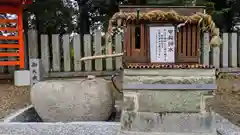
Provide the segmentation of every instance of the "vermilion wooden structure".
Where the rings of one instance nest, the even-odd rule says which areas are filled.
[[[0,18],[0,31],[9,32],[13,32],[17,33],[12,36],[9,35],[9,36],[0,35],[0,40],[2,41],[0,44],[0,48],[3,49],[17,49],[17,51],[13,52],[0,52],[0,57],[17,57],[17,59],[13,61],[14,60],[10,61],[9,59],[6,61],[0,61],[0,66],[19,66],[21,70],[22,69],[24,68],[24,45],[23,26],[23,9],[25,4],[31,4],[32,2],[32,0],[0,0],[0,14],[15,14],[17,17],[17,19],[10,19]],[[14,27],[8,27],[9,23],[14,23],[17,25]]]

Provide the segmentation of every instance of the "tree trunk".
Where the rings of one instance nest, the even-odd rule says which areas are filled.
[[[79,11],[79,15],[77,21],[78,26],[77,27],[77,33],[81,34],[80,35],[80,39],[81,47],[80,47],[82,51],[81,54],[84,54],[84,34],[89,34],[90,32],[90,25],[89,20],[88,9],[86,9],[86,6],[87,0],[83,1],[85,2],[80,2],[80,0],[77,0]]]
[[[87,7],[88,8],[86,4],[87,2],[87,0],[83,1],[83,2],[79,0],[77,0],[79,10],[79,14],[77,22],[78,23],[78,27],[77,32],[81,34],[89,34],[90,32],[90,27],[89,18],[88,11]]]

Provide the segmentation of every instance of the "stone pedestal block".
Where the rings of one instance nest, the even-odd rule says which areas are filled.
[[[216,135],[215,124],[215,116],[205,103],[214,96],[211,95],[216,88],[215,82],[216,84],[215,69],[173,69],[169,70],[165,69],[145,69],[141,70],[135,69],[127,69],[124,71],[123,84],[124,105],[121,120],[121,131],[128,133],[132,132],[143,133],[176,133],[189,134],[196,133],[196,135],[204,134],[207,135]]]
[[[203,114],[199,113],[166,113],[166,114],[147,112],[137,112],[124,111],[122,114],[121,123],[121,127],[122,131],[129,131],[150,132],[166,132],[187,133],[212,133],[216,132],[215,127],[215,116],[211,113],[207,113]]]
[[[124,84],[211,84],[215,83],[216,79],[215,74],[215,70],[213,69],[173,69],[169,70],[165,69],[150,69],[152,70],[146,69],[142,70],[132,69],[125,69],[123,79]]]
[[[192,77],[215,77],[215,69],[124,69],[124,76],[156,76],[173,77]]]
[[[172,76],[153,76],[147,75],[149,76],[124,76],[124,83],[127,84],[190,84],[194,83],[199,84],[210,84],[215,83],[215,76],[186,76],[188,77],[182,76],[176,76],[178,77]]]
[[[190,113],[204,111],[205,107],[205,97],[211,98],[212,93],[215,88],[209,86],[215,86],[216,78],[214,69],[173,69],[169,70],[165,69],[145,69],[141,70],[135,69],[125,69],[123,79],[124,84],[123,88],[125,109],[130,111],[151,112],[185,112]]]
[[[199,112],[205,108],[205,96],[209,98],[212,97],[210,96],[208,91],[199,91],[201,90],[196,91],[192,90],[193,91],[170,90],[157,91],[153,90],[139,90],[133,91],[128,90],[130,91],[124,91],[124,102],[125,108],[123,108],[130,111],[151,112]]]

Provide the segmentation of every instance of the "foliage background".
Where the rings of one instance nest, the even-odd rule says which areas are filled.
[[[88,34],[92,31],[97,28],[101,29],[105,32],[107,27],[109,18],[116,12],[118,11],[118,5],[123,4],[153,4],[152,0],[90,0],[35,0],[35,2],[27,7],[24,12],[24,26],[25,30],[34,28],[38,30],[39,34],[45,33],[50,34],[56,33],[60,34],[76,32],[82,34]],[[197,6],[199,5],[207,7],[207,12],[212,15],[218,27],[224,32],[234,31],[234,26],[240,22],[240,9],[238,8],[240,5],[240,0],[171,0],[171,5],[178,5],[176,6],[185,5]],[[166,0],[159,0],[154,4],[158,4]]]

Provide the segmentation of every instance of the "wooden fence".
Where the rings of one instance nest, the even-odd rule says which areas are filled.
[[[39,39],[38,38],[36,31],[28,31],[26,38],[26,42],[28,47],[29,48],[25,49],[29,51],[28,58],[41,58],[42,63],[43,67],[46,72],[46,76],[51,77],[62,77],[83,76],[88,74],[103,75],[110,75],[112,71],[121,67],[122,65],[121,58],[112,58],[93,60],[82,62],[79,61],[81,57],[89,56],[105,54],[109,50],[106,50],[107,46],[105,39],[102,35],[100,31],[98,31],[93,35],[84,35],[84,45],[81,45],[80,39],[80,35],[76,35],[72,37],[69,35],[64,35],[60,38],[59,34],[47,35],[41,35]],[[217,68],[236,68],[240,67],[240,33],[222,33],[223,42],[222,46],[211,49],[209,47],[209,34],[205,33],[201,41],[201,58],[200,60],[202,64],[209,64],[213,65]],[[122,40],[120,35],[115,35],[113,42],[113,46],[111,46],[113,53],[117,53],[122,52]],[[38,40],[40,40],[40,43],[38,45]]]
[[[205,33],[203,38],[203,42],[201,52],[201,63],[210,65],[209,64],[213,65],[217,68],[221,68],[219,69],[226,68],[236,68],[240,67],[240,34],[238,33],[223,33],[222,35],[223,43],[220,47],[212,48],[208,51],[209,50],[208,46],[209,40],[209,34],[207,33]]]
[[[72,37],[69,35],[64,35],[60,38],[59,34],[54,34],[50,36],[48,35],[40,35],[40,43],[38,46],[36,43],[37,39],[35,31],[28,31],[28,45],[30,54],[30,58],[38,57],[39,56],[38,52],[40,52],[41,59],[44,70],[48,75],[46,76],[55,77],[59,77],[84,76],[89,74],[102,75],[110,75],[115,69],[119,69],[122,66],[121,57],[115,58],[110,58],[94,60],[91,60],[83,62],[79,61],[81,57],[97,55],[106,54],[108,51],[106,46],[108,45],[105,41],[106,38],[102,36],[101,30],[96,32],[92,35],[88,34],[84,35],[84,45],[81,46],[80,35],[75,35]],[[110,47],[114,53],[118,53],[122,52],[122,40],[121,35],[116,35],[113,40],[114,41],[114,45]]]

